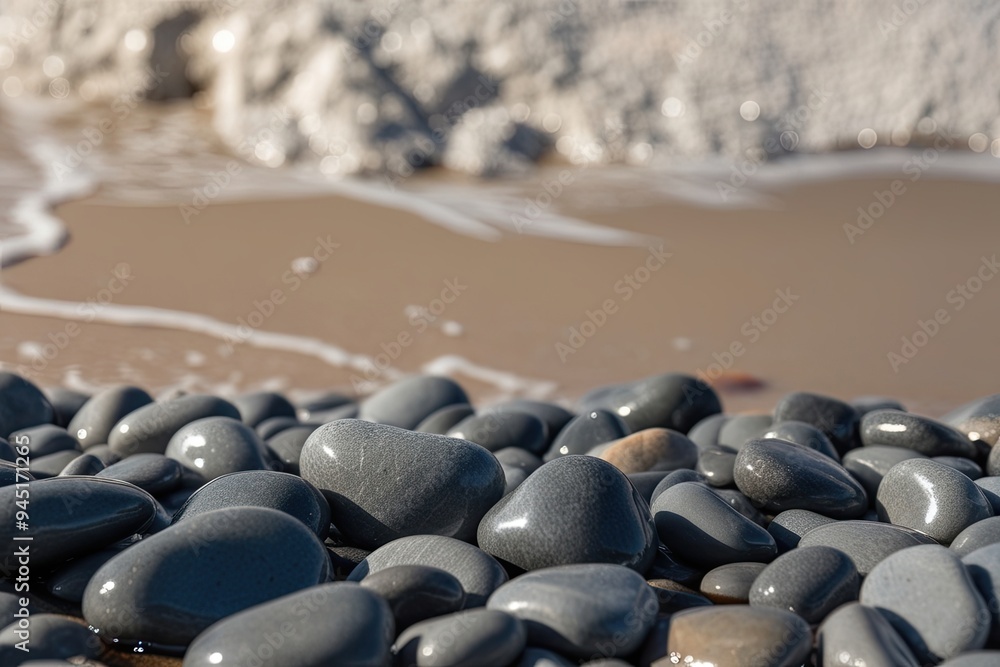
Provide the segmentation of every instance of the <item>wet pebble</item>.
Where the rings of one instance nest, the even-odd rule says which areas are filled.
[[[722,411],[721,404],[717,394],[709,385],[694,377],[676,373],[649,377],[629,384],[598,389],[580,400],[583,411],[598,409],[607,410],[621,417],[633,432],[655,427],[666,428],[686,433],[701,420]]]
[[[812,625],[819,624],[835,609],[843,604],[858,600],[860,577],[857,569],[851,559],[841,551],[827,546],[799,547],[780,556],[764,569],[753,583],[749,598],[751,606],[782,609],[796,613]]]
[[[858,448],[850,451],[843,456],[842,464],[863,486],[871,499],[875,498],[882,480],[886,473],[899,462],[910,459],[919,458],[927,458],[923,454],[911,449],[900,447],[876,445]]]
[[[632,434],[613,442],[600,454],[600,458],[612,464],[625,473],[635,473],[694,468],[698,459],[698,447],[681,433],[661,428],[650,428]]]
[[[856,440],[856,432],[859,419],[858,411],[852,406],[835,398],[806,392],[794,392],[780,399],[774,410],[774,422],[800,421],[813,425],[824,433],[834,445],[841,456],[861,443]]]
[[[791,442],[807,447],[826,455],[838,462],[841,458],[830,440],[821,430],[810,424],[799,421],[785,421],[776,424],[765,430],[761,438],[767,439],[774,438]]]
[[[455,426],[467,418],[475,414],[475,409],[467,403],[458,403],[445,406],[435,411],[419,423],[413,430],[417,431],[444,435]]]
[[[700,591],[707,598],[716,604],[749,604],[751,590],[755,581],[762,571],[767,567],[767,563],[751,562],[740,562],[723,565],[707,572],[701,582]]]
[[[806,510],[793,509],[784,511],[775,516],[768,525],[767,529],[776,542],[779,552],[783,553],[798,546],[802,537],[809,531],[820,526],[835,522],[835,520],[817,513]]]
[[[280,462],[284,471],[293,474],[300,474],[300,465],[301,453],[307,439],[316,430],[317,426],[311,425],[296,425],[278,432],[265,442],[266,447],[274,458]]]
[[[461,584],[455,576],[439,568],[421,565],[401,565],[384,569],[369,575],[360,581],[361,586],[377,594],[388,602],[394,618],[397,633],[421,621],[463,610],[466,596]]]
[[[929,418],[896,410],[877,410],[865,414],[861,421],[860,428],[861,441],[866,446],[880,445],[901,447],[913,450],[930,457],[943,456],[955,456],[974,458],[976,454],[976,449],[970,440],[962,433],[950,426]]]
[[[671,619],[667,652],[669,662],[663,664],[696,664],[738,667],[799,667],[805,660],[811,650],[812,636],[809,626],[801,617],[784,610],[737,605],[726,605],[716,607],[692,609],[675,614]]]
[[[433,376],[414,376],[397,382],[367,397],[360,405],[359,418],[365,420],[411,430],[416,428],[422,421],[441,408],[455,404],[468,404],[469,400],[464,390],[455,382],[448,378]]]
[[[464,439],[475,443],[491,451],[495,451],[509,447],[519,447],[539,456],[545,453],[549,441],[546,424],[533,415],[521,412],[504,412],[492,410],[467,417],[450,429],[447,434],[450,437]]]
[[[152,397],[141,388],[130,386],[119,386],[106,389],[96,394],[88,400],[74,416],[67,426],[67,431],[77,439],[84,448],[108,442],[112,429],[125,416],[140,408],[153,402]]]
[[[137,454],[105,468],[94,474],[99,477],[117,479],[131,483],[143,489],[156,496],[176,490],[181,485],[183,474],[183,468],[178,461],[159,454]]]
[[[19,624],[14,623],[0,630],[0,663],[6,667],[16,667],[30,661],[57,660],[72,658],[96,658],[101,652],[101,643],[89,630],[85,624],[74,618],[53,614],[31,614],[27,640],[27,652],[17,646],[27,638],[19,635]]]
[[[616,415],[606,410],[590,410],[575,417],[560,431],[543,457],[546,462],[562,456],[587,454],[595,447],[621,439],[629,434],[630,430],[623,420]]]
[[[862,576],[866,576],[874,567],[891,555],[901,550],[924,544],[933,544],[933,540],[918,532],[902,527],[876,522],[855,520],[835,522],[819,526],[807,532],[798,543],[798,547],[826,546],[836,548],[849,556]]]
[[[8,439],[11,433],[26,428],[53,423],[55,419],[55,411],[43,393],[33,383],[14,373],[0,371],[0,438]]]
[[[918,667],[918,663],[906,643],[878,610],[857,603],[851,603],[840,607],[828,616],[818,631],[818,652],[824,665],[835,665],[875,667]]]
[[[236,407],[221,398],[205,395],[186,395],[177,398],[145,405],[125,415],[114,425],[107,441],[112,451],[123,458],[136,453],[164,453],[173,436],[185,426],[197,420],[212,417],[226,417],[238,421],[240,416]]]
[[[53,424],[42,425],[16,431],[10,435],[10,439],[28,448],[29,455],[33,458],[38,458],[59,452],[68,451],[80,452],[81,448],[78,442],[64,429]]]
[[[71,460],[60,472],[58,476],[95,476],[100,472],[105,469],[104,463],[97,457],[87,453],[83,453]]]
[[[735,481],[736,451],[720,445],[701,449],[696,466],[696,471],[705,477],[707,483],[715,487],[722,488],[731,487]]]
[[[959,533],[950,544],[950,548],[961,557],[966,555],[980,548],[991,544],[1000,543],[1000,517],[994,516],[972,524]]]
[[[395,663],[398,667],[507,667],[524,649],[526,642],[526,632],[523,623],[517,618],[505,612],[491,609],[472,609],[422,621],[406,629],[398,636],[394,645]]]

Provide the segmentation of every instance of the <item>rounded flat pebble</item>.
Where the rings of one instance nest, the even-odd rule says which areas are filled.
[[[265,446],[252,428],[235,419],[224,417],[208,417],[190,422],[178,430],[171,438],[165,451],[166,456],[177,461],[185,467],[196,472],[206,480],[211,480],[229,473],[251,470],[265,470],[269,468]]]
[[[356,420],[340,420],[322,426],[311,435],[304,446],[300,463],[302,477],[317,486],[330,502],[333,522],[351,545],[373,549],[406,535],[436,534],[470,541],[474,539],[480,519],[503,495],[506,486],[503,469],[491,452],[467,441]]]
[[[652,471],[663,471],[693,468],[698,460],[698,447],[681,433],[667,429],[654,427],[637,432],[613,442],[599,456],[626,473],[636,473]]]
[[[625,475],[608,463],[590,456],[566,456],[553,460],[540,467],[515,489],[494,505],[483,518],[478,529],[478,543],[483,550],[524,570],[530,570],[574,563],[612,563],[644,571],[652,561],[656,548],[656,532],[645,500],[638,494]]]
[[[701,593],[715,604],[749,604],[750,592],[754,582],[761,572],[768,566],[764,563],[752,562],[739,562],[724,565],[713,569],[706,574],[702,580],[700,588]]]
[[[463,439],[476,443],[491,451],[495,451],[509,447],[519,447],[537,455],[544,454],[548,443],[547,425],[535,416],[521,412],[501,412],[493,410],[467,417],[449,430],[447,436]]]
[[[474,408],[466,403],[457,403],[443,407],[434,412],[420,422],[413,431],[432,433],[443,435],[465,419],[475,414]]]
[[[106,389],[92,396],[75,415],[67,427],[67,431],[77,439],[84,448],[100,444],[107,443],[113,427],[125,416],[138,409],[153,402],[153,398],[146,392],[138,387],[128,386],[118,386]]]
[[[443,407],[454,404],[469,404],[469,399],[462,387],[449,378],[433,376],[413,376],[399,381],[367,397],[360,405],[359,418],[365,420],[411,430],[416,428],[426,418]]]
[[[498,405],[497,409],[526,412],[537,417],[546,423],[550,443],[567,423],[575,416],[573,412],[555,403],[526,399],[515,399]]]
[[[986,603],[991,615],[990,645],[1000,642],[1000,544],[990,544],[962,556],[962,560],[976,588]]]
[[[66,428],[74,416],[92,396],[88,394],[64,387],[52,387],[42,391],[52,406],[55,414],[54,423],[62,428]]]
[[[812,425],[821,430],[831,441],[841,456],[859,444],[855,434],[860,416],[853,406],[834,398],[805,392],[794,392],[780,399],[774,410],[774,422],[801,421]]]
[[[941,421],[955,428],[967,436],[971,441],[983,443],[989,447],[996,444],[1000,438],[1000,393],[990,396],[980,398],[962,406],[942,417]]]
[[[862,576],[866,576],[877,564],[898,551],[923,544],[933,544],[932,540],[926,536],[910,529],[883,523],[858,520],[831,523],[817,527],[807,532],[798,543],[798,547],[827,546],[836,548],[849,556]]]
[[[676,373],[651,377],[627,384],[595,391],[581,401],[585,410],[605,409],[619,415],[633,432],[655,427],[669,428],[685,434],[701,420],[722,410],[718,396],[709,385],[694,377]]]
[[[57,476],[73,461],[80,456],[80,452],[75,450],[64,450],[43,456],[31,459],[30,466],[31,473],[38,479],[53,477]]]
[[[850,403],[858,412],[860,416],[875,410],[886,409],[890,409],[902,411],[907,411],[903,404],[894,398],[874,395],[855,397]]]
[[[80,620],[71,617],[53,614],[31,614],[29,624],[28,637],[20,636],[18,624],[14,623],[0,630],[0,663],[6,667],[12,667],[36,660],[58,660],[78,657],[95,658],[101,653],[101,643]],[[18,643],[28,639],[27,652],[17,648]]]
[[[918,663],[906,643],[881,613],[874,609],[858,603],[849,603],[830,614],[818,630],[818,653],[822,660],[822,665],[837,666],[896,667],[918,667]]]
[[[387,603],[375,594],[351,583],[328,583],[289,594],[229,616],[210,626],[193,641],[185,654],[183,667],[286,667],[340,665],[355,667],[385,667],[390,661],[390,645],[395,634],[392,616]]]
[[[784,511],[775,516],[768,525],[767,530],[775,540],[780,553],[793,549],[799,545],[801,539],[806,533],[814,528],[834,522],[835,520],[817,513],[806,510],[793,509]]]
[[[507,582],[509,576],[496,559],[475,546],[452,538],[430,535],[419,535],[398,539],[370,553],[349,575],[348,581],[359,581],[391,568],[407,565],[417,565],[438,568],[452,575],[458,580],[466,594],[465,608],[481,607],[485,605],[488,597],[501,585]]]
[[[83,453],[73,459],[60,471],[59,476],[95,476],[106,467],[104,463],[97,457],[87,453]]]
[[[883,479],[877,495],[876,506],[880,520],[919,531],[944,544],[948,544],[963,530],[970,525],[993,515],[992,508],[979,488],[965,475],[948,466],[926,459],[910,459],[899,463],[888,472]]]
[[[178,461],[159,454],[137,454],[105,468],[97,473],[98,477],[117,479],[131,483],[155,495],[166,493],[174,490],[180,486],[184,469]]]
[[[521,619],[526,625],[529,645],[555,650],[570,657],[585,658],[612,657],[629,654],[638,648],[655,621],[659,608],[657,597],[641,576],[625,567],[605,564],[582,564],[550,568],[522,575],[497,589],[489,599],[487,607],[507,612]]]
[[[275,458],[281,462],[284,471],[294,474],[300,474],[300,462],[302,449],[306,441],[317,427],[313,425],[298,425],[280,431],[265,442],[267,448]]]
[[[591,451],[594,447],[621,439],[629,434],[630,430],[624,421],[616,415],[606,410],[590,410],[575,417],[560,431],[543,457],[546,462],[567,455],[583,455]]]
[[[885,475],[893,466],[905,460],[917,458],[928,458],[914,450],[901,447],[883,446],[869,446],[854,449],[846,453],[842,460],[842,465],[862,484],[870,498],[875,498],[882,480]]]
[[[139,641],[174,647],[185,646],[210,625],[223,618],[261,603],[327,581],[331,565],[324,545],[302,523],[277,510],[239,506],[198,515],[140,541],[106,563],[95,574],[85,590],[82,607],[84,617],[106,641],[133,642]]]
[[[691,481],[703,483],[707,484],[708,480],[704,475],[694,470],[685,469],[672,471],[663,478],[657,485],[650,498],[650,504],[655,501],[657,497],[669,488],[678,484]]]
[[[720,488],[730,487],[734,484],[735,476],[736,452],[730,448],[720,445],[701,449],[696,466],[696,471],[705,476],[707,484]]]
[[[397,638],[393,648],[396,658],[396,664],[405,667],[507,667],[523,651],[526,641],[526,632],[521,620],[505,612],[489,609],[472,609],[422,621],[403,631]]]
[[[297,408],[299,418],[304,421],[313,419],[312,413],[327,411],[355,403],[353,399],[339,392],[323,391],[294,402]]]
[[[36,458],[64,451],[81,451],[79,443],[64,429],[53,424],[45,424],[16,431],[9,436],[11,440],[27,447],[31,457]]]
[[[718,434],[717,444],[739,450],[747,441],[760,438],[773,425],[773,416],[769,414],[747,414],[745,415],[735,415],[729,418],[722,426]]]
[[[845,469],[825,455],[808,448],[781,440],[770,439],[750,441],[737,454],[735,468],[735,480],[737,487],[761,509],[775,514],[790,509],[806,509],[837,519],[851,519],[863,515],[868,507],[868,498],[863,488]]]
[[[667,649],[668,661],[663,664],[686,664],[734,667],[799,667],[809,654],[812,643],[812,634],[808,625],[801,617],[783,610],[736,605],[692,609],[676,613],[671,620]]]
[[[768,532],[743,516],[709,488],[696,482],[684,482],[668,489],[657,498],[651,509],[660,541],[675,554],[686,562],[705,571],[727,564],[747,561],[768,562],[774,559],[777,553],[776,544]]]
[[[296,417],[280,416],[266,419],[255,426],[254,429],[258,436],[265,441],[283,431],[290,428],[303,425]]]
[[[173,524],[214,510],[244,506],[269,508],[281,511],[299,520],[321,539],[325,539],[330,529],[330,511],[328,501],[312,484],[292,474],[272,471],[244,471],[221,476],[199,487],[173,515]]]
[[[376,593],[388,602],[393,614],[397,633],[414,624],[432,617],[442,616],[463,609],[466,596],[461,584],[455,576],[441,569],[422,565],[399,565],[370,574],[360,581],[361,586]]]
[[[243,423],[253,428],[268,419],[276,417],[287,417],[292,418],[296,417],[296,409],[284,396],[276,392],[264,391],[242,394],[231,401],[239,411]]]
[[[711,415],[701,420],[692,427],[687,436],[701,448],[713,446],[719,444],[719,435],[723,426],[727,423],[731,416],[720,413]]]
[[[964,474],[972,480],[976,480],[983,476],[983,470],[976,462],[966,458],[955,456],[936,456],[931,459],[935,461],[953,468]]]
[[[7,439],[12,432],[26,428],[54,422],[55,412],[48,400],[34,384],[18,375],[0,370],[0,438]]]
[[[206,395],[187,395],[169,400],[145,405],[122,417],[113,427],[107,442],[111,450],[123,458],[136,453],[157,453],[164,454],[171,439],[181,428],[194,421],[210,417],[228,417],[238,421],[240,417],[237,408],[230,403],[218,397]]]
[[[843,604],[858,600],[860,579],[857,568],[846,554],[832,547],[816,546],[797,548],[779,557],[764,569],[753,584],[750,593],[751,606],[783,609],[797,614],[813,625],[820,623],[835,609]]]
[[[972,442],[962,433],[950,426],[929,418],[897,410],[877,410],[865,414],[861,421],[860,430],[861,441],[865,446],[882,445],[908,448],[930,457],[939,456],[957,456],[971,458],[976,456],[976,449]]]
[[[903,638],[921,663],[936,663],[967,651],[982,648],[986,642],[990,628],[989,611],[962,562],[953,552],[939,545],[921,545],[892,554],[876,566],[866,577],[861,589],[861,603],[876,608]]]
[[[961,557],[966,555],[980,548],[991,544],[1000,543],[1000,517],[994,516],[972,524],[959,533],[950,544],[950,548]]]
[[[821,430],[810,424],[799,421],[786,421],[775,424],[767,429],[761,437],[765,439],[775,438],[795,443],[809,448],[824,454],[836,461],[840,461],[840,457],[836,449],[830,440]]]

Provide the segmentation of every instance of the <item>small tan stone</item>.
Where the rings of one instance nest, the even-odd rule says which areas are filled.
[[[599,454],[600,458],[612,464],[626,474],[653,471],[673,470],[683,468],[693,468],[697,461],[698,447],[681,433],[663,428],[648,428],[615,441],[603,447]]]

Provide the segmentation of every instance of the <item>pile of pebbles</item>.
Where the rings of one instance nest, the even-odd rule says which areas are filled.
[[[1000,666],[1000,447],[1000,395],[979,399],[938,420],[909,413],[894,400],[868,397],[849,402],[810,393],[787,394],[769,414],[726,415],[713,389],[688,375],[670,374],[594,390],[573,409],[525,399],[476,410],[459,384],[444,377],[412,376],[359,401],[331,393],[296,405],[277,393],[257,392],[232,399],[193,394],[157,400],[138,387],[115,387],[88,397],[63,389],[44,393],[17,375],[0,375],[0,665],[131,664],[136,654],[155,654],[184,667],[416,666],[420,667],[699,666]]]

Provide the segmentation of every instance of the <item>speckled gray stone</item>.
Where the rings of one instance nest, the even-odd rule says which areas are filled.
[[[264,444],[252,428],[235,419],[224,417],[207,417],[186,424],[172,436],[165,451],[165,455],[200,475],[207,481],[233,472],[270,469]]]
[[[986,476],[973,481],[981,490],[993,509],[994,515],[1000,515],[1000,476]]]
[[[66,429],[74,416],[91,397],[89,394],[63,387],[50,387],[42,390],[52,406],[54,411],[54,424]]]
[[[962,556],[962,560],[976,588],[986,603],[991,615],[989,644],[993,645],[1000,641],[1000,544],[995,543],[982,547]]]
[[[545,569],[520,576],[496,590],[488,601],[487,607],[507,612],[521,619],[526,625],[530,645],[554,650],[572,657],[591,658],[625,656],[637,649],[656,619],[659,605],[655,594],[640,575],[624,567],[606,564],[580,564]]]
[[[84,617],[106,641],[146,641],[167,646],[185,646],[214,622],[264,602],[327,581],[331,564],[322,542],[300,522],[280,511],[254,507],[235,507],[191,517],[141,541],[117,555],[97,571],[85,590],[82,607]]]
[[[565,456],[544,464],[487,512],[478,528],[478,543],[483,550],[524,570],[530,570],[574,563],[613,563],[644,571],[652,561],[656,547],[656,534],[647,504],[624,475],[611,464],[590,456]]]
[[[221,476],[200,487],[188,499],[173,515],[173,524],[195,516],[219,509],[243,506],[272,508],[281,511],[299,520],[321,539],[325,539],[330,529],[330,509],[327,501],[315,486],[295,475],[272,471],[244,471]]]
[[[861,603],[877,609],[903,638],[921,663],[936,663],[967,651],[982,648],[986,643],[990,628],[990,614],[961,560],[947,548],[937,545],[922,545],[894,553],[876,566],[866,577],[861,589]]]
[[[751,606],[783,609],[797,614],[813,625],[821,623],[832,611],[841,605],[858,599],[860,580],[858,571],[851,559],[841,551],[827,546],[799,547],[780,556],[765,568],[752,585],[749,597]]]
[[[543,457],[546,462],[563,456],[587,454],[597,446],[615,441],[629,434],[630,430],[624,421],[616,415],[606,410],[590,410],[575,417],[560,431]]]
[[[701,420],[722,410],[719,398],[711,387],[697,378],[682,374],[673,373],[646,378],[629,384],[597,389],[581,399],[581,412],[596,409],[607,409],[623,418],[632,432],[654,427],[667,428],[686,433]]]
[[[37,665],[34,661],[51,660],[60,660],[79,657],[88,658],[96,658],[102,651],[101,641],[89,631],[86,625],[77,619],[55,614],[31,614],[28,635],[28,652],[17,648],[18,643],[25,641],[26,637],[19,635],[17,622],[0,630],[0,665],[7,667],[15,667],[27,663]]]
[[[85,448],[107,442],[113,428],[124,416],[154,401],[146,391],[134,386],[118,386],[106,389],[92,396],[75,415],[67,427],[67,431]]]
[[[950,548],[961,557],[983,547],[1000,542],[1000,517],[994,516],[972,524],[959,533],[951,543]]]
[[[55,412],[48,400],[34,384],[18,375],[0,370],[0,438],[8,438],[13,431],[54,422]]]
[[[897,410],[877,410],[865,414],[861,421],[860,430],[861,441],[866,446],[878,445],[903,447],[917,451],[926,456],[957,456],[972,458],[976,456],[976,449],[970,440],[962,433],[950,426],[929,418]]]
[[[183,468],[178,461],[159,454],[137,454],[105,468],[97,473],[97,477],[103,477],[125,481],[144,489],[154,495],[164,494],[179,488],[182,480]]]
[[[253,428],[269,418],[278,417],[296,417],[296,409],[287,398],[277,392],[259,391],[241,395],[233,399],[232,402],[240,412],[242,422]]]
[[[215,623],[196,638],[185,654],[183,667],[290,667],[332,665],[359,667],[385,667],[390,661],[390,644],[395,633],[391,613],[386,602],[370,591],[350,583],[329,583],[296,592],[242,611]]]
[[[914,450],[901,447],[883,446],[869,446],[854,449],[845,454],[842,460],[842,464],[863,486],[871,499],[875,498],[880,484],[884,476],[893,466],[902,461],[915,458],[928,458]]]
[[[398,539],[372,552],[358,564],[348,577],[349,581],[361,581],[366,577],[394,567],[405,565],[420,565],[439,568],[454,576],[460,583],[466,594],[465,608],[482,607],[494,590],[508,580],[508,575],[498,561],[478,548],[465,542],[446,537],[431,535],[419,535]]]
[[[895,667],[920,667],[906,643],[893,628],[881,613],[874,609],[858,603],[850,603],[839,608],[829,615],[818,631],[818,652],[823,665],[834,666]]]
[[[461,584],[455,576],[439,568],[420,565],[399,565],[370,574],[360,581],[361,586],[370,590],[386,600],[393,614],[397,634],[412,625],[430,618],[452,613],[463,609],[466,596]]]
[[[767,530],[775,540],[780,554],[798,546],[801,539],[806,533],[814,528],[834,522],[836,520],[808,510],[793,509],[782,512],[775,516],[768,525]]]
[[[685,482],[669,488],[656,499],[651,509],[660,541],[685,562],[706,571],[724,564],[749,561],[758,562],[770,562],[777,554],[775,542],[768,532],[739,513],[709,488],[696,482]]]
[[[734,667],[800,667],[809,654],[812,643],[812,634],[808,625],[801,617],[783,610],[736,605],[727,605],[688,610],[677,613],[671,619],[667,652],[669,662],[662,664],[698,664]]]
[[[736,450],[720,445],[701,448],[696,466],[696,471],[705,476],[707,483],[718,488],[731,487],[735,481],[734,477],[736,457]]]
[[[543,463],[541,459],[528,451],[517,447],[509,447],[493,452],[503,468],[506,482],[505,495],[521,484],[529,475],[540,467]]]
[[[784,421],[773,425],[765,431],[761,437],[766,439],[775,438],[799,444],[824,454],[839,462],[841,458],[835,447],[829,439],[821,430],[810,424],[799,421]]]
[[[309,436],[316,430],[317,426],[311,425],[298,425],[280,431],[265,442],[265,446],[277,460],[281,462],[284,471],[294,474],[300,474],[300,462],[302,449]]]
[[[774,419],[776,423],[788,421],[801,421],[812,425],[821,430],[831,441],[841,456],[849,450],[860,444],[856,439],[856,430],[860,416],[853,406],[831,397],[804,392],[794,392],[783,397],[777,404],[774,411]]]
[[[28,447],[29,454],[33,459],[63,451],[82,451],[78,442],[64,429],[53,424],[44,424],[13,432],[9,439]]]
[[[970,440],[983,443],[987,448],[997,443],[1000,438],[1000,393],[980,398],[959,407],[942,417],[941,421],[955,428],[966,435]]]
[[[864,514],[868,507],[868,498],[862,486],[840,465],[821,453],[800,445],[776,439],[753,440],[746,444],[737,455],[734,474],[737,487],[761,509],[775,514],[790,509],[807,509],[838,519],[856,518]]]
[[[536,417],[525,412],[504,412],[493,410],[467,417],[449,430],[447,436],[464,439],[480,445],[493,452],[508,447],[519,447],[537,455],[543,455],[549,443],[546,424]]]
[[[207,417],[228,417],[238,421],[240,417],[237,408],[230,403],[218,397],[206,395],[187,395],[169,400],[145,405],[124,416],[114,426],[107,440],[111,450],[123,458],[136,453],[164,453],[172,437],[187,424]]]
[[[970,525],[993,515],[992,508],[979,488],[965,475],[948,466],[926,459],[910,459],[899,463],[886,474],[880,486],[876,500],[876,506],[880,520],[919,531],[944,544],[948,544],[963,530]]]
[[[405,630],[397,638],[392,650],[396,653],[395,664],[399,667],[507,667],[524,649],[526,642],[526,633],[523,623],[517,618],[502,611],[487,609],[472,609],[422,621]]]
[[[440,408],[421,421],[413,431],[432,433],[443,435],[447,433],[450,429],[463,420],[475,414],[474,408],[466,403],[457,403]]]
[[[773,423],[773,416],[769,414],[744,414],[731,416],[722,426],[717,437],[717,444],[738,450],[749,440],[761,438],[765,432],[769,430]]]
[[[749,562],[739,562],[724,565],[713,569],[706,573],[700,584],[700,592],[715,604],[749,604],[750,592],[754,582],[763,570],[767,567],[767,563]]]
[[[60,471],[58,476],[95,476],[106,467],[99,458],[88,453],[83,453],[73,459]]]
[[[333,521],[349,544],[373,549],[406,535],[437,534],[470,541],[474,539],[480,519],[503,495],[506,486],[503,469],[492,453],[473,443],[429,433],[418,433],[391,426],[355,420],[340,420],[322,426],[311,435],[303,448],[300,462],[301,476],[322,491],[330,503]]]
[[[411,430],[415,428],[430,415],[443,407],[454,404],[470,403],[465,391],[454,381],[448,378],[433,376],[413,376],[399,381],[369,396],[360,405],[359,418]]]
[[[869,521],[854,520],[837,522],[819,526],[808,531],[800,540],[798,546],[802,548],[814,546],[828,546],[841,550],[851,558],[861,575],[865,576],[881,561],[900,550],[915,546],[934,543],[929,537],[907,528]]]

